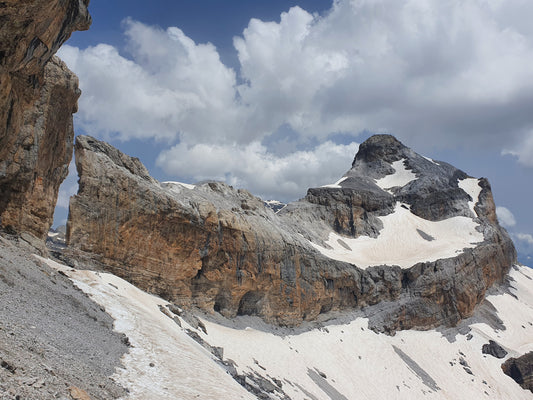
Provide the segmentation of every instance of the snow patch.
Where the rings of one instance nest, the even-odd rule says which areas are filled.
[[[382,189],[392,194],[394,193],[390,189],[394,187],[402,187],[414,180],[417,179],[416,175],[410,170],[405,167],[406,158],[398,161],[393,162],[391,165],[395,172],[382,178],[375,181],[378,186]]]
[[[474,248],[476,243],[483,241],[483,234],[476,230],[477,224],[471,218],[459,216],[440,221],[431,221],[420,218],[404,207],[398,202],[393,213],[383,217],[379,217],[383,224],[383,228],[377,238],[362,236],[354,239],[341,236],[334,232],[330,233],[326,244],[331,248],[326,248],[311,242],[314,247],[327,257],[341,261],[349,262],[363,269],[373,266],[386,265],[398,265],[403,268],[408,268],[419,262],[430,262],[440,259],[453,257],[463,252],[464,248]]]
[[[467,178],[462,180],[458,180],[458,186],[473,199],[468,202],[469,207],[474,215],[475,217],[479,216],[475,210],[475,206],[477,203],[482,189],[479,185],[479,180],[475,178]]]
[[[223,399],[245,399],[252,400],[256,398],[250,394],[219,366],[213,361],[212,357],[207,351],[188,336],[175,322],[160,311],[159,306],[168,304],[166,301],[144,292],[122,279],[108,273],[101,273],[84,270],[75,270],[48,259],[37,257],[53,268],[63,272],[84,292],[100,305],[115,319],[114,326],[116,331],[126,334],[132,345],[128,353],[123,356],[122,361],[124,368],[117,370],[113,377],[115,381],[129,390],[128,400],[161,399],[172,400],[176,399],[191,400],[200,398],[216,400]]]
[[[432,159],[428,157],[424,156],[422,157],[424,158],[432,163],[436,165],[441,165]]]
[[[171,181],[167,181],[161,183],[162,186],[171,190],[176,188],[177,187],[183,187],[190,190],[194,189],[196,186],[192,184],[183,183],[181,182]]]
[[[282,206],[285,204],[281,202],[276,200],[267,200],[263,202],[271,206]]]
[[[330,184],[321,186],[321,187],[328,188],[342,188],[342,186],[340,186],[340,182],[341,183],[347,179],[349,178],[347,177],[343,177],[333,184]]]

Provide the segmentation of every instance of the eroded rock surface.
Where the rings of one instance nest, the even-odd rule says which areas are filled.
[[[259,315],[269,322],[291,325],[316,318],[318,314],[334,310],[367,309],[372,329],[388,331],[411,328],[425,329],[438,325],[454,325],[462,318],[469,316],[491,285],[502,280],[516,256],[512,242],[497,222],[489,184],[486,180],[476,180],[447,164],[425,159],[390,136],[383,135],[374,137],[363,143],[351,169],[340,184],[310,190],[303,200],[290,204],[276,214],[250,193],[216,182],[189,185],[156,182],[138,160],[127,156],[107,144],[86,136],[79,136],[75,145],[76,163],[80,180],[79,193],[71,199],[67,238],[69,246],[93,254],[113,272],[142,288],[186,307],[195,306],[231,317],[237,315]],[[338,245],[349,253],[348,241],[360,238],[379,239],[385,229],[384,217],[398,213],[400,203],[414,216],[430,223],[461,217],[476,227],[474,232],[479,241],[453,250],[450,257],[400,266],[394,263],[366,265],[355,251],[350,262],[327,255],[318,248],[327,249],[331,233],[343,236]],[[476,194],[461,189],[460,182],[467,178],[478,187]],[[401,169],[410,182],[394,181],[396,168]],[[424,232],[420,240],[439,243],[440,238]],[[403,184],[383,188],[383,181]]]
[[[516,358],[509,358],[502,366],[503,372],[512,378],[523,388],[532,392],[533,394],[533,352],[530,352],[520,357]]]
[[[91,20],[87,10],[88,0],[19,1],[9,0],[0,2],[0,220],[3,227],[19,233],[25,232],[44,239],[51,224],[59,186],[68,173],[68,165],[72,156],[73,135],[72,115],[77,109],[77,100],[80,94],[77,77],[54,54],[74,30],[88,30]]]

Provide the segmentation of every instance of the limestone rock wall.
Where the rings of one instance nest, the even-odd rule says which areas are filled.
[[[195,306],[230,317],[241,314],[259,315],[267,321],[284,325],[295,325],[329,311],[352,309],[366,309],[374,329],[384,331],[413,328],[426,329],[440,324],[452,325],[471,314],[490,286],[502,280],[516,256],[510,239],[493,218],[494,207],[488,184],[484,181],[478,204],[480,228],[484,230],[484,242],[452,258],[416,264],[406,270],[396,266],[377,266],[364,269],[326,257],[309,243],[324,240],[329,231],[336,230],[346,236],[368,235],[376,237],[381,229],[379,216],[391,213],[396,197],[368,185],[364,191],[356,186],[330,190],[325,188],[311,189],[307,197],[276,214],[248,192],[217,182],[200,183],[192,189],[179,184],[161,184],[153,179],[138,160],[127,156],[105,143],[86,136],[78,136],[75,147],[76,163],[80,180],[79,193],[71,199],[67,235],[69,246],[92,254],[110,270],[140,287],[184,306]],[[458,205],[456,213],[470,212],[467,205],[468,196],[464,192],[450,203]],[[435,218],[452,211],[441,209]]]
[[[77,109],[77,100],[80,94],[77,77],[54,54],[69,37],[74,30],[87,30],[92,20],[87,10],[88,0],[10,0],[0,2],[0,220],[3,227],[19,233],[26,232],[43,239],[51,224],[59,186],[68,173],[68,165],[72,156],[73,135],[72,115]]]
[[[176,185],[164,187],[150,177],[138,160],[130,158],[108,145],[89,137],[78,136],[75,145],[76,163],[80,179],[79,194],[71,199],[69,220],[67,226],[67,240],[70,245],[94,254],[114,272],[144,289],[186,306],[195,306],[219,312],[229,317],[239,314],[260,315],[271,322],[293,325],[333,308],[353,307],[379,297],[394,298],[399,288],[396,284],[383,284],[367,290],[368,295],[354,296],[362,293],[360,272],[339,262],[328,263],[324,257],[315,251],[290,227],[279,221],[273,211],[265,207],[262,201],[244,190],[237,190],[218,182],[205,183],[192,190]]]

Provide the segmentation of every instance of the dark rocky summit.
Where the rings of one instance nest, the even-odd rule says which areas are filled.
[[[127,156],[107,144],[86,136],[78,136],[75,148],[77,169],[80,177],[79,193],[71,199],[66,241],[70,246],[92,254],[112,271],[142,288],[186,307],[194,306],[230,317],[237,315],[258,315],[270,322],[285,325],[295,325],[329,311],[351,309],[365,309],[370,317],[373,329],[388,331],[412,328],[426,329],[438,325],[453,325],[471,314],[490,286],[501,281],[516,258],[514,247],[506,232],[498,224],[489,183],[484,179],[479,179],[479,197],[475,199],[459,186],[459,181],[468,178],[466,174],[448,164],[427,159],[415,153],[391,136],[378,134],[362,144],[351,168],[339,184],[309,190],[305,198],[284,208],[276,214],[259,199],[244,190],[236,190],[220,182],[209,182],[190,187],[176,183],[161,184],[153,179],[138,160]],[[332,231],[348,239],[362,236],[379,237],[383,228],[382,217],[390,215],[400,202],[415,215],[429,221],[440,221],[459,216],[475,220],[481,241],[470,248],[458,249],[455,255],[433,261],[421,261],[403,268],[397,265],[365,265],[333,259],[316,250],[318,246],[329,248],[325,242]],[[394,173],[399,161],[415,178],[405,184],[385,189],[376,184],[379,180]],[[427,242],[435,239],[426,234]]]
[[[530,352],[518,358],[509,358],[502,366],[503,372],[512,378],[523,388],[532,392],[533,394],[533,352]]]
[[[19,233],[27,233],[44,240],[52,221],[59,186],[68,173],[68,165],[72,156],[73,135],[72,115],[77,109],[77,100],[80,94],[77,78],[54,54],[69,37],[74,30],[87,30],[92,20],[87,10],[88,0],[44,0],[34,1],[8,0],[0,3],[0,223],[6,229]]]

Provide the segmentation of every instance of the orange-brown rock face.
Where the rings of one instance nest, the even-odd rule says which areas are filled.
[[[106,143],[84,136],[78,136],[75,147],[76,163],[80,180],[79,193],[71,199],[67,235],[69,246],[94,254],[112,271],[146,290],[158,294],[183,306],[195,306],[230,317],[237,315],[258,315],[270,322],[286,325],[295,325],[331,310],[361,309],[367,307],[372,328],[389,331],[414,327],[424,329],[441,324],[452,325],[470,314],[491,285],[502,280],[515,257],[514,248],[505,231],[490,222],[493,205],[488,182],[480,180],[480,193],[477,205],[479,227],[483,227],[485,240],[453,257],[429,262],[419,262],[407,268],[396,265],[360,266],[330,258],[317,250],[313,243],[324,244],[329,232],[335,231],[348,237],[368,236],[378,237],[382,228],[380,217],[391,213],[396,197],[370,184],[360,189],[354,176],[349,187],[311,189],[305,199],[289,206],[277,214],[265,207],[262,201],[244,190],[236,190],[222,183],[212,182],[189,187],[178,183],[160,183],[154,180],[138,160],[125,155]],[[458,210],[443,210],[433,205],[426,211],[418,197],[414,199],[421,213],[440,218],[443,214],[470,213],[467,194],[462,190],[456,199],[445,199]],[[458,172],[450,166],[442,174]],[[419,185],[424,185],[422,167]],[[407,191],[397,196],[408,197]],[[452,187],[449,192],[459,193]]]
[[[67,1],[17,1],[9,0],[0,3],[0,94],[0,220],[3,227],[8,227],[17,232],[26,232],[41,238],[45,236],[51,224],[59,186],[68,173],[68,165],[72,156],[73,134],[72,115],[77,109],[77,100],[80,94],[77,78],[54,54],[73,31],[87,29],[91,21],[87,9],[88,1],[71,0]]]
[[[259,315],[271,322],[293,326],[306,319],[313,319],[321,312],[376,303],[380,298],[393,299],[397,297],[401,288],[398,267],[389,273],[392,282],[366,282],[357,268],[325,257],[319,253],[291,226],[280,219],[258,199],[245,190],[236,190],[222,183],[213,182],[200,185],[191,190],[178,184],[160,184],[151,177],[139,161],[126,156],[107,144],[86,136],[78,136],[75,147],[76,163],[80,180],[79,194],[71,198],[69,220],[67,226],[67,240],[70,245],[101,256],[100,261],[108,265],[111,271],[144,289],[186,306],[193,305],[231,317],[238,314]]]

